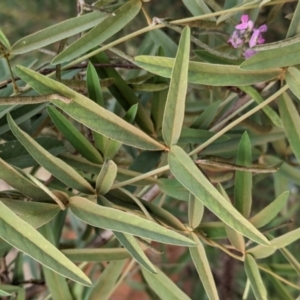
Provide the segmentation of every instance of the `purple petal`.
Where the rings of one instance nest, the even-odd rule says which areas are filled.
[[[249,48],[249,49],[246,50],[244,54],[245,58],[247,59],[251,57],[256,54],[256,51]]]
[[[260,31],[258,29],[254,29],[253,32],[253,33],[250,39],[249,44],[250,48],[251,48],[257,45],[257,42],[260,35]]]
[[[242,23],[235,26],[235,28],[239,30],[244,30],[248,28],[248,24],[246,23]]]
[[[259,31],[262,32],[266,32],[268,28],[267,29],[267,25],[263,24],[265,25],[261,25],[259,28]]]
[[[243,23],[247,23],[249,20],[249,15],[245,14],[246,15],[242,15],[241,18],[241,22]]]
[[[257,43],[258,44],[264,44],[265,43],[265,39],[260,35],[258,38]]]
[[[229,43],[235,48],[237,48],[241,46],[241,44],[242,46],[244,42],[240,37],[240,35],[238,31],[234,31],[231,37],[228,41],[228,43]]]

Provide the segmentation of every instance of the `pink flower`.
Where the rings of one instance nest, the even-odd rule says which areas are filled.
[[[254,23],[250,20],[248,15],[241,15],[241,23],[235,26],[235,30],[232,35],[228,41],[234,48],[238,48],[243,46],[244,50],[244,55],[246,59],[254,55],[255,55],[256,51],[252,49],[255,45],[263,44],[265,41],[262,34],[268,30],[267,25],[263,25],[258,28],[254,28]],[[246,47],[248,43],[248,48]]]
[[[236,26],[235,28],[239,30],[245,30],[252,31],[254,25],[253,21],[249,20],[249,16],[247,15],[242,15],[241,18],[241,23]]]
[[[262,44],[266,41],[265,40],[262,36],[262,33],[267,31],[267,25],[263,25],[258,28],[259,29],[254,29],[251,37],[249,43],[250,49],[258,44]]]
[[[243,46],[244,42],[243,39],[241,39],[239,31],[235,30],[232,35],[230,39],[229,38],[228,43],[232,43],[230,44],[235,48],[239,48],[242,44]]]

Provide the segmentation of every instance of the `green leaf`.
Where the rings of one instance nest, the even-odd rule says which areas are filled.
[[[103,79],[108,78],[113,78],[115,83],[107,88],[112,95],[120,104],[127,112],[133,105],[138,104],[138,109],[135,122],[136,121],[140,128],[147,133],[152,134],[154,133],[153,123],[147,111],[142,104],[140,106],[140,101],[135,92],[129,86],[119,73],[113,68],[97,68],[97,72],[99,76]],[[92,63],[100,63],[109,64],[110,62],[109,58],[103,53],[101,53],[91,58]]]
[[[231,245],[235,247],[236,249],[242,253],[246,252],[245,251],[245,243],[244,238],[241,234],[225,224],[225,228],[227,235],[229,242],[230,240]],[[225,199],[229,202],[228,203],[232,204],[230,199],[222,185],[219,182],[217,186],[219,192],[223,195],[224,199]]]
[[[161,191],[169,196],[173,197],[173,198],[185,201],[188,201],[190,193],[189,192],[177,179],[171,178],[160,178],[158,181],[158,185]]]
[[[101,300],[108,300],[112,292],[116,287],[116,282],[118,278],[121,274],[121,272],[125,264],[126,260],[121,260],[123,261],[114,261],[109,263],[109,264],[102,273],[92,289],[91,289],[87,299],[90,300],[99,300],[99,295],[101,298]]]
[[[10,51],[11,50],[11,46],[9,41],[1,29],[0,30],[0,43],[4,44],[3,45],[6,49],[6,50]]]
[[[36,199],[43,200],[47,200],[52,199],[46,193],[27,178],[10,165],[6,163],[3,159],[0,158],[0,178],[6,182],[8,184],[23,194],[31,198]]]
[[[153,42],[153,43],[162,48],[165,54],[170,57],[175,57],[177,49],[177,45],[176,44],[170,37],[170,36],[165,33],[161,30],[160,29],[156,29],[149,32],[151,38]]]
[[[190,127],[195,129],[198,128],[208,130],[210,126],[217,114],[219,107],[221,103],[221,100],[218,100],[209,105],[196,119]]]
[[[66,249],[62,250],[62,253],[68,258],[72,261],[79,262],[100,262],[118,260],[122,260],[130,257],[130,255],[126,249],[116,248],[105,248],[101,249]]]
[[[300,4],[298,1],[297,4],[296,8],[293,12],[293,17],[289,26],[288,31],[286,37],[287,38],[293,37],[294,36],[298,34],[300,34],[300,27],[299,23],[300,13]]]
[[[18,127],[13,120],[9,114],[7,117],[9,125],[13,133],[22,144],[37,162],[47,170],[54,176],[67,185],[73,188],[81,191],[85,193],[94,193],[93,189],[87,181],[82,177],[72,168],[63,161],[53,156],[47,151],[43,148],[33,139],[25,132]]]
[[[233,206],[227,202],[224,198],[214,187],[200,171],[195,165],[188,155],[180,148],[177,146],[172,146],[168,156],[169,163],[171,172],[180,183],[184,186],[192,193],[210,210],[224,222],[224,223],[256,242],[263,245],[268,245],[269,243],[267,239],[248,221],[239,213],[235,210]]]
[[[143,276],[150,287],[159,297],[159,299],[164,300],[192,300],[180,289],[179,289],[177,285],[164,274],[161,270],[157,269],[157,274],[153,274],[146,271],[146,270],[142,269]]]
[[[85,53],[95,47],[101,44],[113,35],[118,32],[137,15],[141,8],[142,4],[140,0],[131,0],[126,3],[114,12],[114,16],[111,16],[105,19],[99,24],[94,28],[78,40],[71,44],[67,49],[63,51],[53,59],[52,64],[60,64],[64,62],[69,61]]]
[[[219,299],[218,293],[209,263],[206,255],[205,250],[201,242],[197,236],[193,233],[191,233],[189,237],[196,242],[197,246],[189,249],[193,262],[201,281],[206,292],[207,297],[212,300],[212,299],[215,300]]]
[[[278,237],[277,237],[270,241],[271,245],[278,248],[282,248],[287,246],[299,239],[300,239],[300,228],[298,228],[296,229],[291,231]]]
[[[204,143],[206,140],[215,135],[215,133],[207,130],[204,130],[192,128],[182,128],[179,141],[179,144],[194,143]],[[217,143],[225,141],[229,139],[227,136],[224,135],[217,139],[218,140],[214,143]]]
[[[289,250],[285,248],[281,248],[280,251],[290,264],[295,270],[298,274],[299,276],[300,274],[300,263],[297,259]]]
[[[38,112],[39,113],[45,108],[46,104],[47,103],[41,103],[43,104],[27,105],[23,105],[18,108],[11,111],[11,116],[12,114],[13,118],[18,125],[30,119],[34,116],[36,116]],[[0,134],[6,133],[10,129],[4,117],[0,122]]]
[[[13,211],[22,219],[33,227],[38,228],[47,223],[51,221],[57,214],[60,210],[59,206],[55,204],[35,202],[29,201],[23,201],[10,199],[6,199],[0,198],[0,201],[4,203],[7,207]]]
[[[282,70],[273,68],[267,70],[263,69],[258,71],[249,71],[241,70],[238,66],[210,64],[190,61],[189,65],[188,82],[191,83],[218,86],[234,86],[249,85],[264,81],[267,81],[276,78],[281,74]],[[170,79],[174,62],[174,58],[167,58],[151,56],[136,56],[134,62],[137,65],[149,72]]]
[[[256,262],[252,255],[248,254],[246,254],[245,261],[245,265],[244,265],[247,276],[251,284],[252,289],[256,299],[261,300],[266,300],[268,299],[267,295],[267,291],[264,285]]]
[[[261,50],[262,48],[261,46],[254,49],[259,52],[243,62],[239,67],[243,70],[255,70],[259,71],[267,69],[284,67],[296,65],[300,63],[300,57],[297,55],[299,51],[299,36],[296,43],[288,44],[284,45],[277,42],[276,47],[278,48],[272,49],[268,49],[266,48],[273,44],[267,44],[263,45],[266,50]]]
[[[97,164],[104,162],[100,154],[74,125],[55,108],[49,105],[47,108],[48,113],[51,118],[53,122],[59,130],[76,150],[84,157],[90,161],[94,163],[99,163]]]
[[[195,228],[198,227],[203,217],[204,211],[204,207],[203,203],[198,200],[194,195],[190,193],[189,197],[188,210],[189,225],[191,228]]]
[[[70,292],[66,278],[63,278],[58,274],[50,269],[43,267],[43,271],[45,278],[47,287],[49,290],[52,297],[52,299],[56,299],[73,300],[73,298]],[[55,242],[52,230],[51,231],[51,226],[52,225],[48,224],[40,228],[40,231],[43,235],[50,243],[54,244]]]
[[[0,201],[0,237],[13,246],[47,267],[60,274],[84,285],[90,285],[90,281],[86,275],[70,261],[56,248],[31,226],[17,216]]]
[[[8,293],[1,289],[0,290],[0,296],[10,296],[11,294],[12,293]]]
[[[112,208],[99,206],[84,198],[78,196],[74,196],[69,199],[71,211],[81,220],[93,226],[131,234],[146,238],[152,239],[163,243],[187,246],[193,246],[194,242],[183,236],[175,232],[165,228],[155,223],[134,215],[123,212]]]
[[[99,78],[97,74],[97,72],[95,68],[91,62],[88,63],[87,71],[86,80],[88,91],[88,95],[90,99],[94,101],[98,104],[103,107],[104,105],[103,94],[102,96],[101,86],[99,82]]]
[[[220,239],[227,238],[227,234],[225,228],[225,224],[222,222],[216,221],[218,222],[201,222],[201,223],[195,230],[194,228],[194,232],[199,232],[206,235],[204,236],[210,239]]]
[[[248,218],[250,214],[251,210],[252,202],[252,175],[250,172],[240,171],[235,171],[234,198],[234,205],[237,210],[246,218]],[[239,145],[236,163],[238,165],[247,167],[251,166],[252,162],[251,143],[247,132],[245,132],[242,137]]]
[[[135,260],[148,271],[155,274],[157,273],[155,268],[144,252],[141,248],[139,244],[133,236],[129,234],[118,232],[114,232],[114,234],[122,245],[123,245]]]
[[[285,74],[285,79],[290,89],[297,98],[300,99],[300,72],[297,68],[293,67],[289,67],[287,70],[287,72]]]
[[[111,188],[116,177],[117,173],[117,165],[111,160],[106,160],[102,166],[101,170],[97,178],[96,183],[96,188],[97,194],[100,194],[105,195]]]
[[[87,30],[103,21],[108,15],[98,11],[92,13],[72,18],[36,32],[21,39],[15,43],[12,47],[12,54],[20,54],[44,47],[48,45],[77,34],[83,31]]]
[[[272,286],[272,288],[276,294],[276,295],[278,298],[279,299],[290,300],[294,300],[294,299],[287,288],[276,278],[270,274],[266,273],[268,274],[265,274],[270,282]]]
[[[271,246],[267,247],[260,245],[258,245],[248,250],[247,253],[251,254],[252,255],[257,259],[260,259],[268,257],[273,254],[277,250],[276,247]]]
[[[195,50],[194,53],[203,60],[209,63],[214,64],[235,65],[239,65],[245,60],[243,59],[238,59],[234,60],[224,57],[220,57],[214,54],[210,53],[205,50]]]
[[[109,111],[101,107],[89,99],[58,82],[44,76],[38,73],[18,65],[16,68],[16,74],[41,94],[46,93],[56,92],[64,96],[73,100],[71,103],[67,104],[60,101],[51,101],[57,106],[63,110],[74,119],[95,131],[122,143],[143,149],[152,150],[164,150],[165,147],[147,135],[142,131],[125,121]]]
[[[109,192],[106,196],[109,200],[115,204],[119,204],[121,206],[128,202],[132,206],[132,205],[136,206],[136,209],[141,209],[141,205],[145,207],[152,217],[160,222],[165,224],[168,226],[173,228],[178,231],[186,232],[186,227],[171,213],[161,207],[154,204],[145,200],[138,199],[141,204],[139,207],[137,202],[134,201],[132,197],[129,197],[129,192],[127,192],[123,189],[114,189]]]
[[[289,192],[287,191],[278,196],[273,202],[272,202],[250,219],[250,221],[256,228],[260,228],[264,226],[273,220],[277,215],[285,206],[287,202],[289,196]]]
[[[189,11],[195,16],[199,16],[212,13],[211,12],[211,11],[204,1],[194,0],[184,0],[182,1]]]
[[[279,102],[279,110],[281,118],[282,118],[283,128],[285,132],[286,136],[295,155],[299,163],[300,161],[300,128],[299,126],[300,122],[300,118],[297,110],[292,100],[288,95],[288,94],[285,93],[280,97]]]
[[[168,94],[163,118],[162,129],[162,133],[164,140],[168,146],[175,145],[178,141],[180,136],[181,130],[183,124],[184,116],[185,101],[187,89],[187,81],[188,67],[190,47],[190,28],[186,26],[182,33],[171,76],[170,86]]]
[[[38,164],[35,161],[27,151],[18,140],[13,140],[0,145],[0,157],[7,163],[23,169],[23,168],[27,168]],[[56,139],[48,137],[40,137],[35,139],[42,147],[48,150],[52,155],[56,156],[61,153],[65,151],[65,149],[62,142]]]
[[[281,128],[282,126],[282,122],[278,114],[268,105],[262,108],[262,109],[266,115],[267,115],[274,125]],[[247,94],[252,98],[254,99],[257,104],[259,104],[263,102],[264,100],[258,91],[251,86],[240,86],[238,88]]]

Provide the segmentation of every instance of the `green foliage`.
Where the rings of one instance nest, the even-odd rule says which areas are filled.
[[[0,296],[6,299],[71,299],[75,300],[110,299],[126,284],[153,299],[295,299],[299,294],[300,255],[296,245],[300,238],[299,205],[300,116],[299,25],[300,3],[285,3],[293,13],[290,24],[274,14],[282,7],[278,1],[226,1],[223,8],[218,1],[166,1],[167,11],[159,2],[138,0],[116,1],[104,0],[92,5],[80,1],[78,16],[63,19],[19,39],[5,28],[12,3],[0,4],[6,8],[0,11],[0,238]],[[227,42],[245,10],[256,24],[267,22],[270,29],[281,31],[282,40],[253,47],[257,54],[245,60],[238,49],[233,49]],[[163,10],[167,19],[150,18],[155,15],[162,15]],[[176,20],[168,21],[168,13],[176,15]],[[269,30],[265,40],[272,41],[272,36]]]

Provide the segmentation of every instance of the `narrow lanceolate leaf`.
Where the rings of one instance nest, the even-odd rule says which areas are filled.
[[[229,203],[224,198],[200,171],[188,155],[178,146],[172,146],[168,158],[171,171],[175,178],[201,201],[209,209],[226,224],[233,228],[235,230],[241,233],[257,243],[264,245],[269,245],[268,240],[247,220]]]
[[[234,205],[237,210],[246,218],[248,218],[251,211],[252,201],[252,175],[250,172],[240,171],[236,171],[235,177],[234,200]],[[236,163],[238,165],[247,166],[251,166],[252,162],[251,143],[247,132],[245,132],[242,137],[239,145],[238,152]]]
[[[204,211],[204,206],[202,202],[196,199],[194,195],[190,193],[189,193],[188,212],[189,226],[193,228],[194,228],[198,227],[202,219]]]
[[[0,201],[0,237],[13,246],[47,267],[60,274],[84,285],[90,285],[91,283],[87,276],[68,259],[55,247],[30,225],[25,222],[16,215]]]
[[[1,29],[0,30],[0,43],[2,43],[2,44],[6,49],[10,51],[11,46],[9,41]]]
[[[298,112],[292,100],[289,96],[289,95],[285,93],[280,97],[279,104],[279,110],[282,120],[283,126],[286,136],[295,155],[298,161],[299,163],[300,161],[300,126],[299,128],[300,121],[300,117]]]
[[[242,253],[244,253],[245,249],[245,244],[244,237],[238,232],[233,229],[227,225],[225,225],[225,229],[227,234],[227,236],[230,242],[236,249]],[[217,186],[219,192],[223,195],[226,200],[231,204],[231,201],[222,185],[219,182]]]
[[[269,256],[274,253],[277,249],[280,249],[289,245],[299,239],[300,239],[300,228],[298,228],[271,240],[270,242],[271,246],[269,247],[265,247],[261,245],[256,246],[250,249],[248,252],[252,254],[254,257],[259,258],[264,258]]]
[[[102,300],[108,300],[113,291],[116,287],[116,282],[118,278],[121,274],[121,272],[125,264],[126,260],[121,260],[123,261],[114,261],[109,263],[109,264],[101,275],[88,295],[87,299],[92,300],[98,300],[100,296]]]
[[[95,68],[91,62],[88,63],[87,71],[87,75],[86,81],[88,92],[88,94],[89,98],[97,103],[101,106],[104,106],[103,95],[102,96],[101,86],[99,80],[99,76],[98,78],[97,72]]]
[[[171,75],[170,87],[169,90],[163,118],[162,129],[162,133],[164,140],[168,146],[172,145],[177,144],[178,140],[180,136],[182,126],[184,118],[185,100],[187,89],[187,83],[188,69],[190,46],[190,28],[186,27],[183,31],[180,40],[174,64]]]
[[[258,70],[258,71],[266,69],[284,67],[296,65],[300,63],[300,58],[298,54],[299,50],[300,42],[300,34],[292,38],[270,44],[266,44],[254,48],[259,52],[253,56],[243,62],[239,67],[243,70]]]
[[[6,163],[3,159],[0,158],[0,178],[6,182],[8,184],[23,194],[31,198],[36,199],[43,200],[47,200],[52,199],[46,193],[27,178],[21,174],[14,168],[10,165]]]
[[[99,163],[97,164],[104,162],[100,154],[84,136],[73,124],[56,109],[52,106],[48,106],[47,109],[48,113],[51,118],[53,122],[59,130],[77,151],[84,157],[90,161],[94,163]]]
[[[12,294],[4,291],[4,290],[0,289],[0,296],[9,296]]]
[[[59,206],[55,204],[37,202],[29,201],[23,201],[10,199],[6,199],[0,198],[1,203],[2,202],[22,219],[33,227],[38,228],[47,223],[51,221],[57,214],[60,210]]]
[[[270,274],[269,275],[268,273],[264,275],[267,276],[268,280],[272,285],[272,289],[274,289],[274,295],[276,292],[276,295],[278,299],[291,300],[295,300],[295,299],[291,294],[291,292],[286,285],[285,285],[280,281],[276,278]],[[298,299],[296,300],[300,300],[298,296]]]
[[[51,294],[52,299],[56,299],[73,300],[73,298],[70,292],[66,278],[63,278],[58,274],[52,270],[49,269],[45,267],[43,267],[43,271],[45,278],[47,287]],[[55,240],[53,234],[50,224],[47,224],[40,229],[41,234],[51,243],[54,244]]]
[[[273,79],[279,76],[282,72],[282,70],[278,68],[274,68],[266,70],[262,68],[261,70],[255,71],[249,71],[241,70],[239,66],[227,65],[221,65],[189,61],[188,82],[191,83],[218,86],[226,86],[231,85],[235,86],[256,84],[256,83]],[[174,63],[174,59],[170,58],[150,56],[136,56],[134,62],[135,64],[148,71],[154,74],[169,78],[171,77],[172,70]]]
[[[218,300],[219,298],[217,290],[215,283],[209,263],[206,255],[205,250],[202,244],[198,238],[194,233],[190,233],[190,238],[196,242],[197,246],[189,249],[194,265],[197,271],[204,288],[206,292],[207,297],[211,300]]]
[[[299,239],[300,239],[300,228],[298,228],[296,229],[291,231],[278,237],[277,237],[270,241],[272,246],[279,248],[285,247],[289,245]]]
[[[168,244],[172,244],[186,246],[194,246],[194,242],[187,238],[175,232],[165,228],[155,223],[134,215],[108,207],[99,206],[84,198],[77,196],[69,198],[71,211],[81,220],[93,226],[112,230],[114,231],[123,232],[142,237],[147,238]]]
[[[44,29],[33,34],[27,36],[21,39],[15,43],[12,47],[12,54],[20,54],[44,47],[50,44],[77,34],[83,31],[87,30],[100,23],[108,15],[97,11],[96,12],[73,18],[67,20]]]
[[[63,110],[74,119],[90,128],[91,129],[112,139],[131,146],[147,150],[152,150],[156,151],[165,149],[165,147],[134,126],[119,117],[111,112],[101,107],[86,97],[76,92],[64,85],[58,82],[29,69],[21,66],[16,66],[16,74],[20,77],[39,93],[42,94],[48,94],[54,91],[72,100],[72,102],[68,104],[64,103],[61,101],[51,101],[57,106]]]
[[[100,262],[118,260],[122,260],[130,257],[130,255],[126,249],[120,248],[105,248],[103,249],[68,249],[62,250],[62,253],[72,261],[77,262]]]
[[[161,270],[157,269],[157,274],[153,274],[146,271],[146,270],[142,269],[143,276],[150,287],[159,297],[159,299],[164,300],[191,300],[171,279],[164,274]]]
[[[296,257],[287,249],[285,248],[281,248],[280,251],[284,256],[290,264],[295,270],[298,274],[299,276],[300,274],[300,263]]]
[[[300,72],[297,68],[293,67],[289,67],[285,75],[285,79],[290,89],[296,97],[300,100]]]
[[[94,191],[90,184],[82,177],[72,168],[60,159],[52,155],[42,147],[33,139],[25,132],[20,129],[15,123],[10,115],[8,115],[7,118],[11,130],[16,137],[32,156],[36,161],[53,175],[68,186],[83,192],[86,193],[94,193]]]
[[[293,13],[293,17],[289,26],[289,28],[286,37],[289,38],[294,36],[298,34],[300,34],[300,26],[299,22],[300,12],[300,2],[298,2],[296,8]]]
[[[247,253],[251,254],[252,255],[257,259],[260,259],[268,257],[274,253],[277,250],[276,247],[272,246],[266,247],[267,246],[258,245],[248,250]]]
[[[278,196],[273,202],[272,202],[258,213],[250,219],[250,222],[257,228],[259,228],[264,226],[274,219],[277,215],[283,208],[286,204],[289,196],[289,192],[287,191]]]
[[[96,188],[97,194],[100,194],[104,195],[110,190],[111,186],[112,186],[117,174],[117,165],[111,160],[106,160],[103,165],[99,174],[96,181]]]
[[[133,0],[129,1],[114,12],[115,15],[107,18],[102,22],[86,34],[81,38],[72,44],[65,50],[61,52],[58,56],[56,56],[52,62],[52,64],[59,64],[68,61],[81,55],[85,53],[95,47],[102,44],[106,40],[119,31],[137,15],[141,8],[142,2],[139,0]]]
[[[114,232],[114,234],[120,242],[127,250],[137,262],[147,270],[152,273],[156,274],[157,273],[155,268],[144,252],[141,248],[139,244],[133,236],[129,234],[118,232]]]
[[[248,278],[251,284],[252,289],[255,296],[257,300],[267,300],[268,298],[266,289],[264,285],[256,262],[252,255],[248,254],[246,254],[245,263],[244,267]]]
[[[250,97],[254,99],[257,104],[259,104],[263,102],[264,100],[260,94],[256,89],[251,86],[242,86],[238,88],[240,89],[250,96]],[[267,115],[274,125],[278,127],[282,127],[282,123],[280,118],[278,114],[269,106],[266,106],[262,108],[262,109],[266,115]]]

